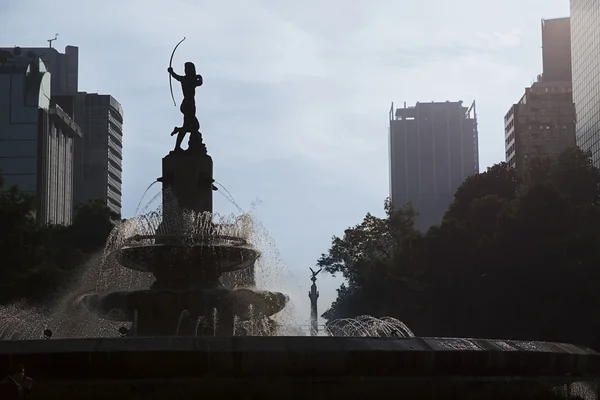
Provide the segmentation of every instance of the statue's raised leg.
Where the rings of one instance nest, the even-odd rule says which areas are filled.
[[[173,150],[178,151],[182,151],[181,144],[187,132],[183,128],[179,128],[176,140],[175,149]]]

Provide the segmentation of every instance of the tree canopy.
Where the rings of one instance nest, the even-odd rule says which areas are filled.
[[[34,196],[23,193],[16,187],[4,188],[2,174],[0,174],[0,212],[0,304],[4,304],[17,300],[40,301],[53,294],[69,280],[87,260],[92,253],[101,249],[119,216],[108,208],[103,200],[93,200],[76,208],[72,225],[68,226],[56,225],[41,225],[36,222]]]
[[[576,149],[569,149],[557,157],[539,157],[532,160],[526,172],[520,177],[504,163],[494,165],[482,173],[469,177],[458,189],[441,223],[422,234],[413,227],[415,214],[410,204],[394,209],[385,201],[385,216],[381,218],[368,214],[362,223],[346,230],[341,238],[334,236],[330,250],[317,261],[329,274],[341,273],[347,281],[338,291],[338,298],[324,316],[328,319],[361,315],[390,316],[403,320],[417,335],[476,337],[494,337],[575,342],[600,347],[600,317],[595,316],[600,303],[600,170],[593,165],[588,154]]]

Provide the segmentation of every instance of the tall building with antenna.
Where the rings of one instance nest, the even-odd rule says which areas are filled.
[[[74,140],[73,193],[72,205],[84,203],[91,199],[102,198],[113,211],[121,213],[122,179],[123,107],[112,95],[80,92],[78,83],[79,59],[79,49],[75,46],[66,46],[63,54],[53,46],[60,35],[56,34],[54,38],[48,39],[49,47],[38,47],[22,48],[22,51],[35,55],[43,60],[51,77],[51,96],[81,129],[82,137]]]
[[[51,76],[51,93],[53,96],[62,95],[76,94],[78,90],[79,50],[77,46],[66,46],[63,54],[58,49],[51,47],[24,47],[20,49],[26,53],[33,53],[42,60]],[[13,47],[0,48],[5,51],[12,52]]]
[[[479,173],[477,120],[475,102],[466,108],[462,101],[454,102],[419,102],[414,106],[394,109],[393,102],[389,114],[390,188],[391,203],[396,207],[401,207],[410,201],[418,214],[415,221],[415,228],[422,230],[426,230],[433,225],[439,224],[452,201],[456,190],[468,176]]]
[[[542,51],[543,71],[532,85],[526,89],[520,100],[511,106],[504,118],[505,130],[505,148],[507,164],[521,175],[526,173],[528,162],[538,155],[556,156],[566,149],[576,145],[575,128],[575,108],[573,102],[571,56],[570,18],[557,18],[542,21]]]

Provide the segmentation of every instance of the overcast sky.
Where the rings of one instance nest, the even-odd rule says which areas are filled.
[[[215,179],[226,187],[243,210],[254,211],[267,234],[261,241],[267,254],[270,287],[280,287],[291,294],[296,314],[308,320],[309,269],[329,246],[332,235],[341,235],[346,227],[359,223],[367,212],[380,214],[389,187],[387,132],[390,103],[457,100],[477,102],[481,170],[504,159],[503,115],[541,71],[541,19],[568,16],[568,0],[449,1],[445,0],[401,1],[395,0],[320,1],[230,0],[115,0],[93,1],[69,0],[0,0],[0,46],[42,47],[57,31],[60,35],[54,45],[62,52],[67,44],[80,47],[79,90],[113,95],[124,107],[124,217],[131,217],[148,185],[160,176],[160,161],[175,144],[169,133],[182,122],[178,108],[172,104],[166,70],[174,45],[185,36],[174,57],[174,68],[181,73],[184,61],[194,61],[205,82],[197,91],[198,115],[208,150],[214,160]],[[320,276],[320,312],[335,299],[340,280]],[[237,210],[217,192],[215,211],[226,214]],[[174,84],[175,100],[181,101],[180,87]],[[146,198],[158,191],[156,185]]]

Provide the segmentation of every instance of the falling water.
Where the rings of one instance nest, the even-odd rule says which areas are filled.
[[[53,331],[53,338],[84,337],[111,337],[116,336],[117,331],[122,324],[109,321],[103,321],[88,312],[81,304],[81,300],[85,295],[110,290],[138,290],[148,287],[152,282],[153,278],[149,274],[145,274],[123,268],[110,260],[104,260],[102,254],[95,254],[84,266],[79,276],[72,285],[63,290],[54,302],[47,306],[33,306],[23,302],[19,302],[0,307],[0,339],[33,339],[40,338],[44,329],[48,328]]]
[[[158,181],[154,181],[148,186],[142,195],[134,213],[135,215],[139,215],[138,213],[140,209],[140,207],[145,197],[145,196],[148,192],[155,184],[159,183]],[[149,204],[152,203],[152,199],[149,203]]]
[[[216,181],[215,180],[215,185],[219,186],[221,190],[217,191],[219,193],[233,205],[237,208],[239,212],[244,212],[244,211],[238,204],[235,200],[231,193],[225,188],[225,186],[220,183]],[[225,193],[222,192],[224,191]]]
[[[176,228],[162,219],[162,207],[159,203],[153,211],[142,214],[118,224],[109,235],[104,250],[92,256],[72,285],[63,290],[51,304],[40,306],[33,306],[24,302],[18,302],[5,306],[0,306],[0,339],[5,340],[41,338],[45,329],[51,329],[55,338],[98,337],[116,337],[120,328],[130,324],[100,319],[86,310],[80,300],[90,293],[143,290],[151,286],[154,279],[151,274],[134,271],[120,266],[112,256],[116,250],[129,245],[153,244],[156,231],[164,233],[182,232],[180,220]],[[285,280],[286,268],[273,239],[262,224],[255,222],[259,219],[253,214],[229,215],[185,213],[182,217],[184,227],[183,232],[191,238],[207,235],[242,239],[252,244],[261,251],[261,257],[256,261],[253,272],[241,271],[223,274],[223,280],[233,287],[255,286],[265,290],[282,291],[300,289],[300,284],[294,280]],[[402,322],[392,318],[378,319],[366,316],[355,319],[347,319],[328,322],[326,330],[328,334],[338,336],[415,336]],[[282,311],[270,318],[258,316],[247,321],[235,321],[236,331],[251,335],[296,334],[292,327],[303,324],[305,313],[299,313],[292,296],[291,303]],[[145,211],[153,205],[163,192],[159,192],[141,209]],[[197,324],[197,330],[205,322],[199,320]],[[146,194],[153,184],[146,189]]]
[[[356,318],[340,319],[331,321],[326,325],[326,329],[331,336],[360,337],[414,337],[413,332],[402,322],[392,317],[376,318],[369,316],[361,316]]]

